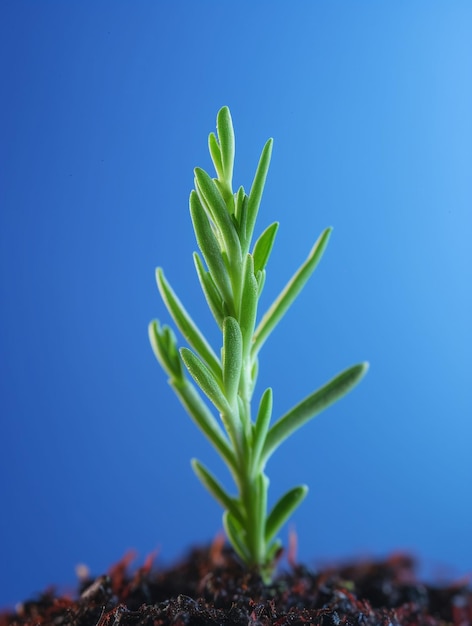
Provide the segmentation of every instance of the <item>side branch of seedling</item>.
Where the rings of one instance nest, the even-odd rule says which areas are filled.
[[[273,394],[270,387],[263,392],[255,416],[251,411],[258,369],[258,356],[264,343],[287,311],[318,265],[329,241],[332,228],[323,231],[305,260],[266,312],[258,319],[258,306],[266,276],[266,269],[278,229],[277,221],[269,225],[253,244],[253,234],[271,157],[272,139],[264,146],[249,194],[241,187],[233,193],[232,183],[235,149],[233,126],[229,109],[224,106],[217,115],[217,134],[210,133],[208,145],[216,173],[216,179],[200,168],[195,168],[195,188],[190,195],[190,212],[199,250],[193,257],[199,281],[210,310],[221,332],[221,346],[218,352],[213,349],[172,288],[161,267],[156,270],[157,285],[164,304],[188,346],[179,347],[173,330],[155,320],[149,324],[149,337],[156,357],[169,378],[169,382],[186,410],[224,460],[234,480],[236,492],[233,496],[199,460],[192,459],[193,470],[202,483],[224,509],[223,522],[229,541],[241,559],[250,567],[256,568],[266,580],[270,579],[276,554],[281,544],[277,536],[281,528],[305,497],[308,489],[305,485],[295,487],[282,496],[269,512],[267,507],[269,480],[265,473],[267,461],[279,446],[294,432],[353,388],[367,372],[368,363],[357,364],[343,371],[272,423]],[[209,409],[201,394],[211,401],[217,416]]]

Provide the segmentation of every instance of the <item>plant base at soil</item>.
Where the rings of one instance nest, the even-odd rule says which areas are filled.
[[[36,626],[40,624],[59,626],[289,626],[308,625],[325,626],[356,625],[375,626],[472,626],[472,589],[465,581],[443,587],[436,587],[420,583],[415,579],[413,559],[406,555],[395,555],[384,561],[359,563],[313,572],[301,565],[292,564],[288,571],[277,576],[272,585],[264,585],[259,576],[244,570],[230,552],[218,540],[210,549],[194,549],[185,560],[172,568],[160,570],[149,558],[143,566],[131,572],[129,565],[133,557],[127,557],[111,568],[109,573],[94,579],[82,578],[76,598],[48,591],[37,598],[23,603],[14,612],[0,614],[0,626]]]

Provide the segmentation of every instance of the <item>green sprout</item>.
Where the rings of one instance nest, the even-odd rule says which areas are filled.
[[[156,357],[169,377],[169,383],[191,417],[217,450],[234,479],[237,495],[231,495],[213,474],[197,459],[191,461],[194,473],[224,509],[223,522],[227,536],[235,551],[246,565],[258,570],[266,581],[270,579],[281,543],[277,536],[281,528],[305,497],[309,488],[304,485],[294,487],[281,497],[268,514],[268,479],[265,473],[267,462],[278,447],[294,432],[353,388],[366,373],[369,364],[361,363],[346,369],[271,424],[273,396],[271,387],[264,390],[254,417],[251,410],[258,369],[259,352],[269,336],[297,296],[318,264],[327,245],[332,229],[328,228],[322,232],[305,261],[262,317],[257,321],[258,305],[266,275],[266,268],[278,228],[277,221],[268,226],[252,245],[255,225],[271,157],[272,138],[264,146],[249,194],[241,187],[234,194],[232,184],[235,144],[230,109],[223,107],[217,114],[217,134],[209,134],[209,150],[218,177],[213,178],[201,168],[195,168],[195,188],[190,195],[190,213],[201,257],[196,251],[193,258],[199,281],[209,307],[222,334],[221,357],[215,352],[171,287],[161,268],[157,268],[156,276],[159,292],[175,324],[190,347],[178,347],[173,330],[155,320],[149,324],[149,336]],[[199,393],[198,389],[209,399],[219,416],[219,420]]]

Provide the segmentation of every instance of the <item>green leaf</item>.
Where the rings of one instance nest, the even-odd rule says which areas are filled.
[[[197,194],[193,191],[190,196],[190,209],[192,221],[196,236],[198,245],[206,262],[214,283],[218,288],[225,302],[230,306],[233,300],[231,283],[222,255],[221,250],[212,229],[207,215],[201,204]]]
[[[241,330],[243,338],[243,353],[246,357],[251,348],[253,335],[257,312],[258,296],[258,284],[254,274],[253,257],[248,253],[244,270],[244,276],[240,307],[240,313],[239,317]]]
[[[227,400],[234,409],[242,370],[242,336],[240,327],[237,321],[232,317],[227,316],[224,320],[223,325],[223,347],[222,354],[223,376],[223,381]]]
[[[226,510],[230,511],[232,515],[236,518],[241,525],[244,525],[244,520],[239,507],[239,502],[228,494],[219,482],[207,468],[196,459],[192,459],[191,464],[194,471],[198,478],[210,493],[222,506]]]
[[[209,210],[212,220],[218,229],[225,244],[225,248],[228,255],[232,260],[237,261],[241,259],[241,249],[239,239],[234,225],[231,219],[225,202],[220,192],[211,177],[202,168],[195,168],[195,185],[200,198],[205,207]]]
[[[265,540],[266,544],[270,543],[280,529],[303,500],[308,492],[308,486],[302,485],[289,490],[276,504],[267,518],[265,532]]]
[[[148,327],[149,339],[155,355],[157,359],[170,378],[177,381],[182,381],[184,376],[182,367],[182,363],[178,352],[176,338],[171,329],[167,326],[161,327],[157,320],[153,320]]]
[[[253,472],[257,473],[261,471],[260,462],[260,457],[265,441],[269,427],[272,413],[273,400],[271,388],[267,388],[262,396],[260,403],[256,420],[253,429],[252,460],[253,462]]]
[[[194,422],[202,431],[222,457],[235,477],[238,475],[237,462],[234,454],[222,429],[199,395],[192,383],[184,378],[182,382],[174,381],[171,380],[170,383],[182,404]]]
[[[199,396],[190,382],[185,378],[182,367],[182,362],[176,346],[176,339],[171,329],[165,326],[160,329],[159,322],[155,320],[149,324],[149,338],[155,354],[160,364],[170,377],[169,382],[183,405],[191,417],[215,447],[234,473],[236,472],[236,459],[220,426]]]
[[[248,213],[246,233],[246,238],[247,242],[250,242],[254,228],[261,200],[270,163],[272,150],[273,140],[269,139],[266,143],[262,151],[256,172],[249,195],[248,206]]]
[[[224,179],[224,173],[220,148],[216,137],[214,133],[209,133],[208,143],[209,151],[217,174],[219,178]]]
[[[180,350],[180,354],[185,365],[190,374],[200,388],[220,412],[230,415],[231,409],[227,400],[223,392],[219,381],[201,359],[188,348],[182,347]]]
[[[242,201],[240,210],[239,227],[240,239],[242,251],[248,251],[249,245],[246,234],[247,230],[248,203],[248,197],[245,193]]]
[[[245,233],[245,224],[244,226],[244,230],[241,226],[241,222],[242,216],[243,206],[247,197],[244,192],[244,188],[241,186],[235,196],[235,217],[237,222],[239,226],[239,232],[241,237],[241,232]]]
[[[192,347],[203,359],[215,376],[221,376],[221,365],[219,360],[201,332],[196,325],[175,293],[166,279],[162,268],[156,268],[156,279],[159,291],[163,300],[167,307],[175,323],[184,337]]]
[[[229,108],[226,106],[220,109],[217,116],[217,131],[221,150],[224,178],[228,185],[231,186],[233,171],[235,151],[235,142],[233,126]]]
[[[259,299],[263,290],[265,284],[266,276],[266,270],[259,270],[256,274],[256,278],[258,285],[258,299]]]
[[[358,384],[368,370],[368,363],[361,363],[345,370],[319,389],[306,398],[277,421],[268,432],[262,455],[265,463],[275,449],[293,433],[307,422],[346,394]]]
[[[257,530],[256,539],[256,552],[258,555],[258,562],[263,562],[265,559],[265,522],[267,515],[267,495],[269,484],[269,480],[264,473],[260,473],[256,478],[257,496],[257,501],[253,504],[256,512],[255,526]]]
[[[199,255],[195,252],[193,256],[196,269],[199,280],[208,305],[220,329],[222,328],[224,313],[222,305],[222,301],[223,299],[210,274],[210,273],[205,270],[203,263]]]
[[[267,263],[274,243],[276,234],[279,226],[279,222],[274,222],[268,227],[267,227],[257,240],[253,250],[254,264],[254,272],[256,273],[265,269]]]
[[[236,552],[243,562],[249,564],[252,562],[251,555],[244,540],[244,530],[237,520],[229,511],[225,511],[223,515],[223,523],[227,536]]]
[[[253,347],[252,352],[256,355],[267,338],[293,302],[306,283],[318,264],[327,245],[332,229],[328,227],[320,236],[310,252],[306,260],[294,275],[262,318],[254,334]]]

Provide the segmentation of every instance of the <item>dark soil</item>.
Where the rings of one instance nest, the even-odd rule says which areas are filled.
[[[441,587],[422,584],[415,579],[413,559],[404,555],[397,555],[380,562],[365,562],[314,572],[300,565],[292,564],[287,572],[279,574],[270,586],[265,585],[256,574],[245,571],[230,552],[218,541],[211,548],[193,550],[186,560],[174,567],[164,570],[152,566],[152,557],[140,568],[131,573],[129,566],[131,559],[127,557],[111,568],[108,575],[81,580],[76,599],[49,591],[37,598],[23,603],[14,614],[0,614],[0,626],[26,625],[83,626],[270,626],[295,626],[302,625],[337,626],[343,625],[358,626],[472,626],[472,591],[467,581]]]

